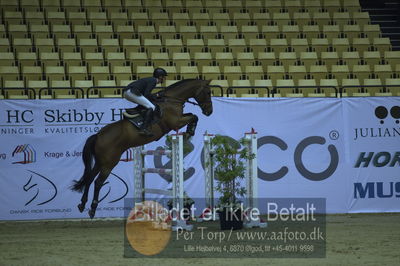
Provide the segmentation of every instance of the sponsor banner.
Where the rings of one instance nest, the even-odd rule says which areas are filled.
[[[259,180],[258,185],[259,197],[322,197],[327,198],[327,212],[347,212],[347,192],[344,185],[347,179],[345,175],[346,166],[340,156],[344,151],[343,142],[342,103],[339,99],[315,99],[288,98],[284,99],[221,99],[216,102],[212,119],[202,119],[207,123],[199,123],[200,132],[207,130],[211,133],[216,133],[226,135],[238,140],[253,128],[258,132],[258,170]],[[203,191],[197,191],[199,197]],[[202,177],[197,179],[203,181]]]
[[[190,140],[190,148],[185,155],[185,189],[191,198],[204,198],[204,172],[201,158],[203,147],[203,133],[222,134],[238,140],[253,128],[258,132],[258,186],[260,198],[289,197],[326,198],[326,211],[330,213],[399,211],[400,185],[399,167],[400,161],[399,97],[383,97],[379,98],[315,99],[309,98],[279,99],[237,99],[213,98],[214,112],[211,117],[204,117],[197,106],[187,105],[184,111],[197,114],[200,119],[195,137]],[[75,100],[3,100],[0,104],[0,184],[3,190],[0,196],[1,209],[0,220],[75,218],[88,217],[87,211],[81,214],[77,208],[81,195],[69,189],[73,181],[81,177],[83,170],[81,152],[86,139],[106,125],[120,119],[122,110],[132,104],[122,99]],[[132,150],[128,149],[121,157],[121,161],[113,171],[101,191],[102,200],[95,217],[123,217],[123,198],[133,196],[133,175]],[[169,190],[171,177],[167,175],[147,174],[146,187]],[[146,156],[147,167],[165,168],[170,164],[168,156]],[[146,150],[165,146],[165,137],[160,141],[147,145]],[[89,194],[89,200],[86,207],[90,206],[93,187]]]
[[[28,167],[24,168],[13,168],[5,169],[1,174],[0,184],[3,189],[1,197],[2,209],[1,218],[13,220],[38,219],[79,218],[87,218],[87,210],[81,214],[76,207],[81,195],[68,189],[72,179],[81,175],[81,169],[65,169],[56,168],[52,169],[48,168],[37,169]],[[97,213],[97,217],[122,217],[124,210],[123,202],[122,200],[132,188],[132,181],[126,177],[130,173],[126,173],[121,167],[117,166],[112,173],[103,187],[99,198],[101,202]]]
[[[343,99],[344,102],[343,109],[346,132],[346,159],[349,163],[349,167],[347,173],[351,190],[348,196],[349,205],[348,212],[392,212],[399,211],[400,193],[400,102],[398,97],[388,97],[378,98],[366,98],[361,102],[350,101],[352,99]]]

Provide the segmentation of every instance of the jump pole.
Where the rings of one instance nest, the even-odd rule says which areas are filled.
[[[253,154],[255,158],[251,158],[246,161],[245,178],[246,184],[246,208],[257,209],[259,210],[258,205],[258,161],[257,152],[258,148],[257,137],[257,132],[252,128],[251,132],[245,133],[246,147],[250,155]],[[267,227],[267,223],[261,222],[260,217],[256,217],[256,219],[248,219],[244,222],[244,226],[248,228],[259,227],[263,228]]]
[[[183,177],[184,173],[183,166],[183,134],[173,134],[171,140],[171,150],[144,150],[144,146],[134,147],[134,197],[135,203],[139,203],[145,200],[145,194],[148,193],[168,196],[172,198],[172,205],[179,213],[183,207],[184,199],[184,186],[183,188],[184,181]],[[145,188],[145,174],[147,173],[172,174],[172,191],[168,190]],[[146,155],[170,155],[172,160],[172,168],[168,169],[162,168],[146,168],[144,159]],[[176,231],[179,229],[188,230],[192,230],[193,226],[186,224],[186,221],[177,219],[176,224],[172,226],[172,230]]]
[[[210,210],[214,209],[215,204],[214,201],[214,192],[213,194],[214,181],[213,158],[214,152],[212,149],[211,141],[214,136],[215,135],[209,134],[206,132],[204,135],[204,148],[203,157],[204,161],[205,181],[205,199],[206,207],[212,209]]]

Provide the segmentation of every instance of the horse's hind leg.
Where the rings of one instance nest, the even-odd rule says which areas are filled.
[[[90,179],[86,185],[85,186],[84,192],[81,199],[81,203],[79,205],[78,203],[78,208],[81,213],[84,211],[86,203],[88,199],[88,194],[90,186],[95,178],[98,174],[100,170],[97,164],[96,163],[91,171],[90,178]]]
[[[102,168],[98,177],[95,181],[94,191],[93,200],[91,205],[91,209],[89,210],[89,214],[90,218],[92,218],[96,215],[95,214],[98,204],[98,199],[100,190],[104,183],[106,179],[107,179],[111,172],[112,168],[108,169]]]

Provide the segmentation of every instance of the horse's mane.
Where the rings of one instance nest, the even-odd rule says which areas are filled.
[[[169,91],[178,88],[176,87],[180,87],[183,84],[190,81],[199,80],[200,82],[200,79],[183,79],[185,80],[181,80],[173,84],[172,84],[165,89],[165,91]]]

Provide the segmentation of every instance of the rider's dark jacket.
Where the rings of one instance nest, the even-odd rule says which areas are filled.
[[[141,95],[140,94],[146,97],[147,98],[149,98],[153,89],[155,88],[157,83],[157,79],[154,77],[148,77],[146,78],[140,79],[133,82],[129,84],[128,85],[126,89],[137,95]]]

